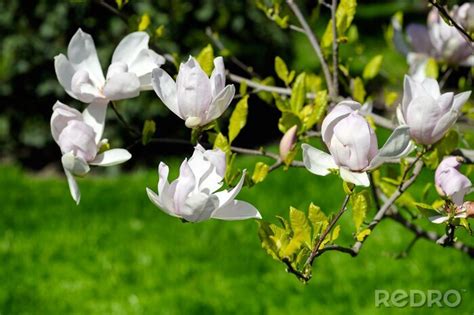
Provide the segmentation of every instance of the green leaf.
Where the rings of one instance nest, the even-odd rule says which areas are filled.
[[[293,207],[290,207],[290,221],[293,232],[293,238],[298,238],[302,240],[311,248],[311,227],[309,223],[305,213]]]
[[[142,131],[142,144],[144,145],[148,144],[151,139],[156,131],[156,125],[154,121],[152,120],[146,120],[144,123]]]
[[[126,4],[130,1],[128,0],[115,0],[116,3],[119,10],[121,10],[125,4]]]
[[[345,32],[350,26],[352,22],[356,12],[357,0],[341,0],[337,8],[336,13],[336,26],[338,37],[343,37]],[[324,34],[321,41],[321,45],[323,48],[327,48],[331,46],[333,38],[332,25],[332,20],[330,20],[327,26]]]
[[[138,31],[145,31],[148,27],[150,25],[151,19],[150,21],[150,16],[146,13],[140,17],[140,21],[138,27]]]
[[[229,125],[229,145],[237,137],[241,130],[245,125],[247,121],[248,107],[248,95],[246,95],[238,102],[230,118]]]
[[[268,175],[269,167],[268,165],[262,162],[257,162],[252,176],[252,181],[256,184],[262,182],[266,177]]]
[[[430,205],[422,203],[415,203],[415,205],[421,213],[421,214],[427,218],[440,215],[440,213],[438,212]]]
[[[300,113],[300,116],[304,126],[304,130],[310,130],[315,124],[320,122],[324,116],[326,112],[328,104],[328,98],[327,91],[323,90],[316,93],[314,103],[314,105],[306,105]]]
[[[311,223],[313,227],[313,238],[317,236],[320,232],[321,229],[324,224],[328,222],[328,219],[326,215],[321,211],[320,207],[317,206],[312,203],[311,203],[308,210],[308,218]]]
[[[337,225],[333,230],[331,234],[330,241],[331,242],[332,242],[336,241],[340,234],[340,229],[341,229],[340,225]]]
[[[228,153],[230,152],[230,145],[226,137],[221,133],[219,133],[215,138],[213,147],[214,149],[218,148],[220,149],[227,154]]]
[[[306,98],[305,83],[305,73],[301,73],[301,74],[297,76],[293,85],[292,89],[292,93],[290,99],[290,107],[293,113],[298,114],[302,108],[304,104]]]
[[[208,44],[207,46],[203,48],[199,54],[196,59],[205,73],[209,76],[211,75],[214,65],[213,66],[214,57],[214,53],[212,45]]]
[[[322,90],[322,83],[323,81],[321,77],[312,73],[308,73],[310,74],[306,74],[305,79],[306,77],[306,88],[308,92],[312,92],[315,93]]]
[[[272,229],[270,224],[268,222],[261,220],[257,221],[259,227],[258,230],[258,235],[260,239],[262,247],[266,252],[276,260],[280,260],[277,246],[276,245],[273,237],[274,233]]]
[[[288,81],[289,77],[289,72],[286,64],[283,59],[278,56],[276,56],[275,59],[275,71],[278,77],[287,85],[290,83]]]
[[[300,130],[302,123],[298,115],[294,113],[289,111],[284,111],[286,112],[283,112],[278,124],[279,130],[283,133],[284,133],[289,129],[295,125],[299,126],[298,127],[298,130]]]
[[[372,58],[367,64],[364,68],[363,73],[363,78],[366,80],[372,79],[377,76],[380,70],[382,63],[383,59],[383,55],[379,54]]]
[[[273,101],[273,97],[272,93],[265,91],[261,91],[257,93],[257,96],[265,102],[269,104]],[[275,81],[273,77],[269,76],[262,80],[261,80],[254,78],[251,80],[253,81],[263,85],[267,85],[270,86],[275,85]]]
[[[352,89],[353,95],[354,100],[358,101],[359,103],[363,103],[365,99],[366,93],[362,79],[359,77],[357,77],[352,81],[353,85]]]
[[[248,86],[246,82],[244,81],[243,80],[240,84],[239,89],[239,93],[241,96],[245,96],[247,93]]]
[[[368,201],[365,192],[361,192],[361,193],[356,194],[351,197],[352,205],[352,216],[356,231],[359,231],[362,224],[363,224],[368,208]]]

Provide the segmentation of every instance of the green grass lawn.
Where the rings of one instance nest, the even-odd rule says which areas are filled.
[[[270,258],[261,248],[257,235],[257,225],[254,221],[228,222],[214,220],[196,224],[186,224],[166,215],[150,203],[145,193],[146,186],[156,189],[157,175],[155,170],[136,172],[132,174],[81,180],[82,201],[79,207],[71,200],[65,178],[45,178],[31,175],[11,166],[0,166],[0,314],[322,314],[412,314],[419,313],[474,314],[474,295],[473,260],[455,250],[442,248],[423,240],[419,241],[407,259],[393,259],[411,241],[411,234],[393,222],[382,222],[367,242],[357,259],[333,251],[316,259],[314,278],[305,286],[285,271],[284,265]],[[339,207],[342,196],[340,180],[316,177],[301,169],[293,169],[285,173],[279,169],[264,182],[251,189],[244,189],[238,198],[257,205],[265,219],[274,221],[274,215],[287,215],[290,204],[305,210],[312,199],[328,214]],[[374,289],[462,290],[463,301],[457,309],[421,308],[374,308]],[[342,245],[350,245],[353,227],[349,211],[342,219]],[[464,240],[473,243],[467,235]]]

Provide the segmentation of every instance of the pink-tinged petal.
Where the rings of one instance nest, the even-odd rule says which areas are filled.
[[[330,173],[330,169],[337,169],[338,167],[335,162],[331,155],[317,149],[307,144],[302,144],[303,156],[303,161],[305,166],[311,173],[322,176],[325,176]]]
[[[182,215],[182,211],[184,207],[186,199],[187,199],[189,194],[193,191],[196,185],[196,179],[191,168],[186,160],[181,164],[179,178],[175,181],[177,182],[174,197],[174,208],[176,213],[181,216]]]
[[[107,80],[116,75],[119,74],[128,72],[128,66],[126,63],[122,62],[115,62],[111,64],[110,63],[109,69],[108,67],[106,78]]]
[[[80,203],[81,195],[77,182],[73,175],[66,169],[64,169],[64,170],[67,180],[71,196],[76,203],[77,206]]]
[[[438,107],[437,111],[438,110],[443,113],[445,113],[452,109],[453,102],[454,98],[454,94],[453,92],[449,92],[441,95],[436,99],[436,104]]]
[[[379,166],[385,162],[392,159],[396,159],[404,156],[409,153],[411,148],[412,148],[410,139],[409,126],[398,126],[392,133],[386,142],[383,146],[378,152],[376,156],[370,161],[369,169],[373,169]]]
[[[152,85],[154,90],[158,96],[165,105],[169,109],[176,115],[184,120],[184,117],[180,113],[178,108],[177,97],[177,87],[175,81],[163,70],[158,68],[153,70],[152,75]]]
[[[82,120],[83,118],[80,112],[73,108],[67,105],[60,102],[61,101],[57,101],[53,107],[53,113],[50,122],[52,136],[56,143],[58,143],[60,134],[67,125],[69,121],[74,120]]]
[[[235,89],[234,85],[227,85],[224,89],[220,91],[217,96],[213,99],[208,109],[204,114],[205,118],[204,119],[205,123],[208,123],[221,116],[229,106],[235,94]]]
[[[248,202],[235,200],[228,204],[224,207],[220,207],[212,214],[212,218],[216,219],[232,221],[234,220],[257,219],[262,219],[261,215],[257,209]]]
[[[165,189],[168,189],[169,185],[168,179],[169,173],[169,168],[165,163],[161,162],[160,162],[158,170],[159,177],[158,184],[158,193],[161,195]]]
[[[421,84],[415,81],[414,79],[407,75],[405,75],[404,80],[403,96],[401,109],[403,114],[405,118],[406,121],[407,117],[407,113],[408,107],[412,100],[422,93],[420,93],[421,89],[422,89]]]
[[[107,99],[112,100],[119,100],[133,98],[139,95],[140,89],[140,83],[137,76],[133,73],[120,73],[122,74],[117,74],[106,81],[103,92]]]
[[[422,95],[413,99],[409,105],[406,113],[405,114],[406,121],[410,129],[410,133],[413,139],[415,139],[418,143],[427,145],[435,143],[437,139],[433,139],[432,134],[435,127],[442,114],[434,99],[428,95]]]
[[[210,219],[212,214],[218,206],[219,201],[217,197],[213,195],[209,195],[204,193],[198,192],[193,192],[187,198],[184,205],[181,210],[181,214],[184,219],[191,222],[201,222]]]
[[[54,57],[54,63],[56,75],[58,80],[61,85],[70,96],[74,98],[77,98],[72,91],[71,82],[74,75],[75,71],[73,67],[65,55],[61,54]]]
[[[152,71],[158,68],[165,63],[165,58],[152,50],[148,49],[140,52],[137,57],[129,66],[129,72],[135,73],[138,77],[140,81],[141,90],[152,90],[153,88],[151,83],[152,75]]]
[[[88,164],[92,165],[101,166],[105,167],[117,165],[125,162],[129,160],[132,156],[127,150],[123,149],[111,149],[97,155],[95,159]]]
[[[406,29],[409,41],[411,45],[415,52],[422,53],[429,55],[432,49],[432,46],[426,26],[419,24],[409,24]]]
[[[337,104],[329,114],[324,118],[322,125],[321,132],[323,140],[327,146],[330,142],[333,134],[333,129],[336,124],[342,119],[346,117],[351,113],[356,110],[360,109],[361,105],[357,102],[349,100],[345,100]]]
[[[145,32],[133,32],[124,37],[117,46],[113,54],[112,59],[112,63],[118,62],[122,62],[128,64],[135,60],[142,50],[148,50],[149,35]]]
[[[440,97],[440,91],[438,82],[434,79],[430,78],[425,78],[422,82],[421,84],[424,89],[428,95],[430,95],[432,98],[437,99]]]
[[[353,172],[341,166],[340,171],[340,175],[343,180],[347,182],[352,183],[358,186],[368,187],[370,186],[370,182],[367,173],[365,172],[359,173],[361,172]]]
[[[295,125],[294,126],[287,130],[283,136],[280,141],[279,148],[279,152],[280,158],[281,160],[285,160],[288,156],[288,155],[294,147],[297,141],[297,135],[298,127],[299,126]]]
[[[68,58],[72,66],[77,70],[84,70],[88,72],[92,81],[96,87],[103,86],[105,79],[100,64],[97,54],[94,42],[91,36],[80,29],[79,28],[72,38],[68,46]]]
[[[70,120],[67,125],[62,131],[58,139],[58,143],[60,147],[63,154],[67,153],[72,151],[76,157],[80,157],[86,161],[92,161],[95,157],[97,153],[97,145],[95,141],[95,133],[91,126],[88,125],[82,121],[74,120]]]
[[[83,159],[80,157],[75,156],[73,152],[71,152],[73,151],[66,153],[62,156],[61,161],[64,169],[67,170],[76,176],[85,176],[90,170],[88,163]]]
[[[199,64],[194,58],[190,57],[188,61],[180,66],[180,67],[176,82],[177,86],[177,95],[179,112],[183,118],[194,117],[204,118],[205,114],[209,109],[212,99],[211,86],[210,81],[206,74],[202,69]]]
[[[211,75],[210,79],[211,83],[212,96],[215,97],[218,95],[225,86],[225,69],[223,59],[222,57],[216,57],[214,60],[214,68]]]
[[[84,70],[79,70],[75,72],[72,78],[71,85],[72,92],[74,93],[75,98],[85,103],[90,103],[98,99],[102,99],[103,96],[99,88],[93,83],[91,79],[88,71]]]
[[[85,123],[92,127],[95,132],[95,141],[98,145],[101,140],[103,133],[105,124],[105,120],[107,108],[107,101],[97,101],[88,105],[82,114],[83,120]]]
[[[213,149],[215,150],[208,150],[204,151],[204,157],[207,158],[216,169],[218,175],[222,177],[226,176],[225,175],[226,169],[226,156],[224,152],[222,150],[218,149]]]

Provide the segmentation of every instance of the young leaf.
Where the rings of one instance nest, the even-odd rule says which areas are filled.
[[[366,237],[370,235],[371,231],[370,229],[365,229],[356,234],[356,237],[357,241],[358,241],[362,242]]]
[[[150,16],[146,13],[140,17],[140,21],[138,27],[138,31],[145,31],[148,27],[149,26],[151,21],[150,20]]]
[[[352,88],[353,96],[354,100],[359,101],[357,102],[363,103],[365,99],[366,93],[362,79],[360,77],[356,77],[352,82]]]
[[[368,201],[365,193],[363,192],[359,193],[352,196],[352,215],[354,224],[357,232],[360,228],[366,216],[366,215],[368,208]]]
[[[293,238],[298,238],[305,242],[310,248],[311,244],[311,228],[309,223],[304,212],[292,207],[290,209],[290,221],[293,232]]]
[[[221,133],[219,133],[214,141],[213,149],[217,148],[221,149],[223,152],[228,153],[230,152],[230,145],[226,137]]]
[[[207,46],[203,48],[199,54],[196,59],[205,73],[209,76],[211,75],[213,69],[214,53],[212,46],[209,43]]]
[[[146,120],[144,123],[142,131],[142,144],[144,145],[148,144],[151,139],[156,131],[156,125],[154,121],[152,120]]]
[[[290,106],[293,113],[298,114],[302,108],[304,104],[306,96],[305,85],[305,73],[301,73],[301,74],[297,76],[293,85],[292,89],[292,93],[290,99]]]
[[[289,77],[289,72],[286,64],[283,59],[278,56],[276,56],[275,59],[275,71],[278,77],[287,85],[290,83],[288,81]]]
[[[261,220],[257,221],[259,227],[258,230],[258,235],[260,239],[262,247],[268,254],[274,258],[274,259],[279,260],[278,249],[275,243],[273,238],[274,234],[272,229],[269,223],[265,221]]]
[[[294,112],[287,111],[283,112],[282,111],[282,116],[279,120],[278,125],[279,130],[283,133],[284,133],[289,129],[295,125],[297,125],[299,130],[301,127],[302,123],[298,115],[293,113]]]
[[[437,61],[433,58],[429,58],[427,61],[425,71],[426,76],[430,78],[437,79],[439,75],[439,69]]]
[[[377,76],[380,70],[382,63],[383,59],[383,55],[379,54],[372,58],[367,64],[364,68],[363,73],[363,78],[366,80],[372,79]]]
[[[345,32],[350,26],[352,22],[355,15],[356,10],[357,2],[356,0],[341,0],[337,8],[336,13],[336,26],[338,37],[343,37]],[[330,20],[327,26],[324,34],[321,41],[321,46],[324,48],[330,47],[333,39],[332,24],[332,20]]]
[[[266,177],[268,173],[269,167],[268,165],[262,162],[257,162],[252,176],[252,181],[256,184],[262,182]]]
[[[245,125],[247,120],[248,108],[248,95],[246,95],[238,102],[230,118],[229,125],[229,145],[235,139]]]
[[[314,238],[319,234],[321,229],[322,229],[323,225],[327,224],[328,220],[327,216],[321,211],[320,207],[316,206],[312,202],[309,207],[308,214],[308,218],[311,223],[313,227],[313,238]]]

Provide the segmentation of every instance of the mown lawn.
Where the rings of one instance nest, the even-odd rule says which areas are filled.
[[[261,249],[257,234],[257,224],[252,221],[235,222],[211,221],[198,224],[185,224],[164,214],[149,202],[145,193],[146,186],[156,189],[156,170],[139,171],[129,175],[81,180],[82,202],[77,207],[70,197],[65,178],[44,178],[29,174],[11,166],[0,166],[0,314],[322,314],[419,314],[474,314],[474,293],[473,260],[454,250],[441,248],[426,241],[419,241],[406,259],[393,258],[412,240],[412,235],[393,222],[382,222],[367,242],[358,258],[335,252],[322,255],[316,262],[314,279],[306,286],[285,272],[283,265],[273,260]],[[286,215],[290,205],[305,209],[311,199],[327,213],[336,210],[342,198],[340,182],[330,178],[316,177],[301,169],[271,175],[264,183],[242,192],[240,198],[251,202],[259,208],[266,219],[273,220],[274,215]],[[463,301],[459,308],[374,308],[374,289],[461,290]],[[348,211],[342,221],[342,245],[351,243],[352,222]],[[472,244],[473,239],[463,235]]]

